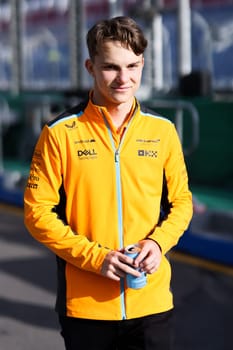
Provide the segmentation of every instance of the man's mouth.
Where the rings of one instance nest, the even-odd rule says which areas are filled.
[[[114,89],[112,90],[123,92],[127,91],[131,88],[128,86],[125,87],[121,86],[115,86],[111,88]]]

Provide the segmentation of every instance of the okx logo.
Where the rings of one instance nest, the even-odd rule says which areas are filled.
[[[138,156],[145,157],[157,158],[157,154],[158,155],[156,150],[144,150],[140,149],[142,150],[138,150]]]

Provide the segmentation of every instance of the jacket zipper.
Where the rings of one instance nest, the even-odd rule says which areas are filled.
[[[118,222],[119,232],[120,248],[124,248],[123,235],[123,226],[122,205],[122,196],[121,185],[120,166],[120,162],[119,151],[120,143],[119,146],[115,151],[115,157],[116,177],[117,182],[116,184],[117,188],[118,208]],[[122,319],[126,319],[125,302],[124,280],[123,278],[122,278],[121,277],[120,286],[120,293],[121,305]]]
[[[122,207],[122,195],[121,186],[120,165],[120,147],[122,143],[122,141],[125,135],[125,132],[120,142],[118,148],[116,148],[114,142],[111,130],[107,120],[102,111],[101,112],[102,114],[108,131],[113,150],[114,150],[114,157],[116,173],[116,187],[117,191],[118,207],[118,222],[119,238],[119,242],[120,248],[124,248],[123,235],[123,226]],[[125,302],[124,281],[123,277],[122,279],[121,277],[120,284],[120,294],[121,308],[122,320],[126,319]]]
[[[128,128],[133,118],[133,116],[131,120],[128,124],[117,148],[115,146],[111,130],[108,122],[102,110],[101,110],[110,138],[113,150],[114,150],[115,165],[116,171],[116,186],[117,190],[118,206],[118,221],[120,248],[124,248],[123,231],[123,225],[122,204],[122,196],[121,183],[120,162],[120,149],[126,134]],[[121,308],[122,320],[126,320],[125,298],[124,280],[125,279],[121,278],[120,285],[120,292]]]

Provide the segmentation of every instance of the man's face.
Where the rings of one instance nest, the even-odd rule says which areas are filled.
[[[126,103],[132,103],[133,98],[140,85],[143,66],[144,62],[143,55],[136,56],[131,49],[123,47],[120,42],[114,41],[106,41],[99,49],[94,61],[88,60],[86,62],[86,67],[89,72],[94,78],[94,102],[97,104],[108,107],[113,107],[114,105],[118,105]]]

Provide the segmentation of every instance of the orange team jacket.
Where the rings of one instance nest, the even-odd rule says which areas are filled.
[[[58,279],[56,309],[60,314],[74,317],[103,320],[118,320],[135,318],[166,311],[173,308],[173,300],[170,288],[171,268],[166,253],[177,244],[179,238],[187,228],[192,216],[192,197],[188,185],[188,178],[181,145],[176,131],[172,122],[145,109],[136,101],[136,107],[120,141],[105,107],[94,105],[90,100],[71,109],[44,126],[34,151],[27,185],[24,196],[25,208],[25,224],[32,236],[53,251],[57,257]],[[101,268],[106,255],[111,250],[117,250],[146,238],[154,239],[162,249],[162,259],[159,269],[154,273],[147,276],[147,285],[140,289],[128,289],[123,278],[119,283],[101,275]],[[160,221],[162,192],[166,194],[164,220]]]

